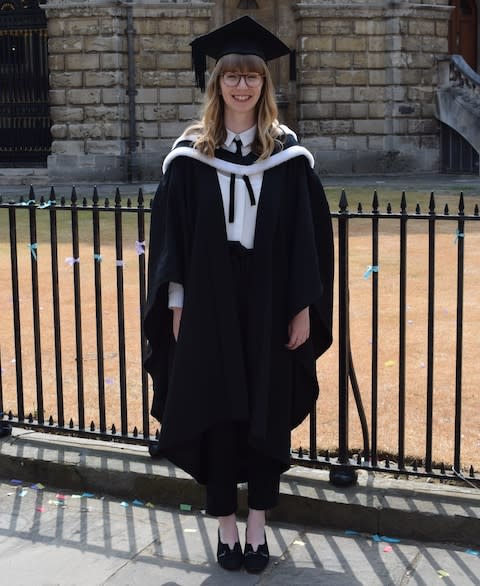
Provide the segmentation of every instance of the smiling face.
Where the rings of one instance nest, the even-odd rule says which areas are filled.
[[[265,64],[261,58],[250,55],[227,55],[222,60],[221,72],[219,76],[219,85],[220,93],[223,99],[225,122],[226,126],[232,130],[237,131],[245,130],[255,124],[256,118],[256,107],[262,95],[264,83],[263,77],[261,78],[260,83],[257,87],[251,87],[247,82],[246,76],[241,77],[237,85],[229,85],[224,74],[247,74],[263,76],[266,68]]]

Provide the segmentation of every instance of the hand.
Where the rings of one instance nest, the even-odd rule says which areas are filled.
[[[306,307],[294,316],[290,322],[288,328],[289,340],[285,347],[290,350],[295,350],[305,342],[309,338],[310,332],[310,322],[309,307]]]
[[[183,308],[179,307],[174,307],[172,308],[173,316],[173,333],[175,340],[177,342]]]

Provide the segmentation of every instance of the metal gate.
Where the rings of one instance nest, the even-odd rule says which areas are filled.
[[[46,17],[37,0],[0,0],[0,167],[45,166],[51,145],[50,122],[48,99],[48,71],[47,28]]]
[[[479,174],[479,155],[473,147],[457,132],[452,128],[447,125],[442,123],[441,128],[441,146],[442,172],[449,173]]]

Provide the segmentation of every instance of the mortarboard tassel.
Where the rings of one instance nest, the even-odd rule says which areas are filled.
[[[205,90],[205,74],[207,65],[206,62],[206,56],[204,52],[195,48],[196,47],[192,46],[192,67],[195,73],[195,78],[196,84],[201,90],[203,93]]]

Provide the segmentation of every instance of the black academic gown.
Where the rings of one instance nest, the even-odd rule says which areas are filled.
[[[247,422],[248,442],[258,450],[278,462],[280,471],[288,470],[290,455],[290,431],[303,421],[314,405],[318,392],[315,361],[332,343],[333,238],[329,208],[319,179],[311,167],[314,158],[287,135],[284,149],[263,162],[240,167],[218,159],[207,158],[183,143],[171,152],[164,164],[164,175],[153,202],[150,237],[148,295],[145,318],[148,353],[145,366],[152,377],[154,392],[151,414],[161,422],[159,447],[166,457],[205,485],[207,479],[205,432],[214,424],[224,421]],[[260,164],[264,174],[258,206],[250,284],[247,291],[248,319],[240,325],[236,307],[222,199],[216,171],[248,173]],[[310,306],[311,332],[310,339],[295,351],[286,350],[289,320],[306,306]],[[168,308],[168,284],[172,281],[184,285],[184,304],[178,341],[173,340],[172,313]],[[240,462],[237,481],[246,481],[246,471]]]

